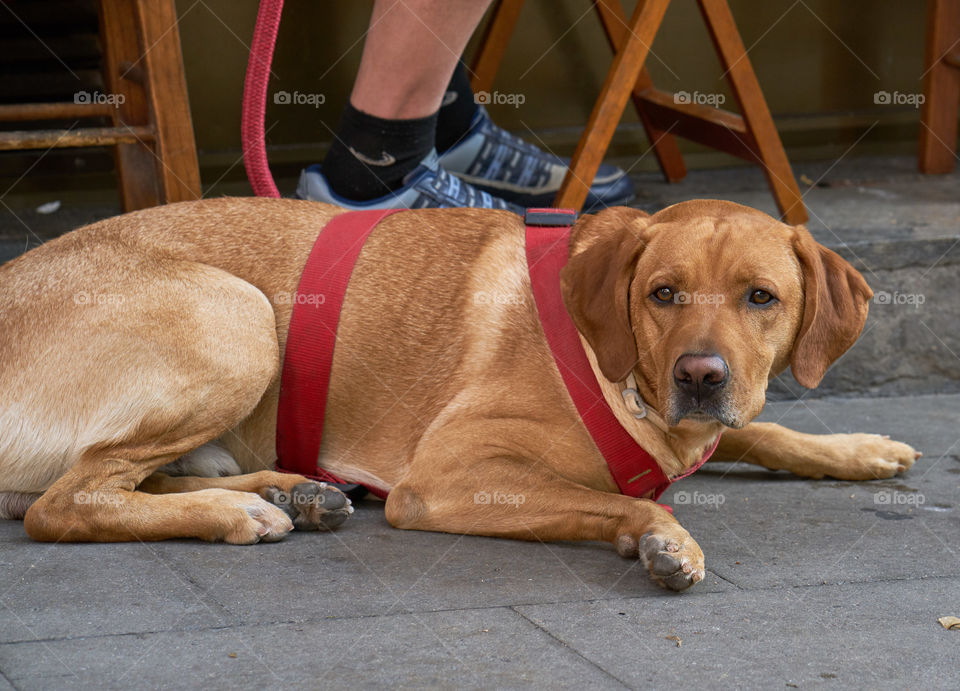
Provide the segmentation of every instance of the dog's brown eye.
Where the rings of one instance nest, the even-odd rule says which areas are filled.
[[[663,286],[654,291],[653,295],[658,301],[663,302],[670,302],[673,298],[674,292],[670,287]]]
[[[769,292],[762,290],[754,290],[751,294],[749,299],[751,303],[759,305],[765,305],[770,303],[775,299]]]

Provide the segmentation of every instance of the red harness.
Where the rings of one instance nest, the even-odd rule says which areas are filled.
[[[290,322],[279,395],[276,450],[278,470],[298,473],[315,479],[337,483],[344,482],[318,465],[328,386],[340,312],[349,279],[367,237],[380,221],[399,210],[373,210],[343,213],[331,219],[315,241],[300,280]],[[543,329],[558,369],[573,402],[622,494],[657,499],[673,481],[666,476],[653,458],[622,428],[604,399],[575,328],[562,301],[559,274],[568,259],[570,227],[577,216],[572,210],[532,209],[527,211],[526,250],[532,288]],[[693,473],[714,453],[719,437],[698,463],[677,479]],[[375,487],[366,489],[383,498],[388,493]]]

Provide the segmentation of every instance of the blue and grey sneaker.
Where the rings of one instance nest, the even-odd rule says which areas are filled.
[[[484,107],[480,106],[470,130],[461,142],[449,149],[440,156],[440,165],[467,183],[515,204],[526,207],[551,206],[566,173],[570,161],[545,152],[499,127],[491,120]],[[602,164],[596,174],[583,208],[584,212],[594,211],[610,206],[622,205],[634,198],[633,184],[624,171],[612,165]]]
[[[295,197],[307,200],[329,203],[353,210],[365,209],[466,207],[507,210],[520,214],[524,213],[522,208],[471,186],[448,172],[439,164],[436,151],[432,151],[430,155],[421,162],[419,166],[405,177],[403,186],[382,197],[363,202],[357,202],[342,198],[330,188],[317,163],[302,171]]]

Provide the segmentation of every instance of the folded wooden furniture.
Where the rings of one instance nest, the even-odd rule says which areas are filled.
[[[960,0],[929,0],[928,4],[923,84],[924,102],[921,107],[921,121],[919,153],[919,170],[924,173],[949,173],[955,168],[957,157],[958,115],[960,115]]]
[[[0,132],[0,150],[47,149],[65,147],[113,146],[123,208],[128,211],[158,204],[200,198],[201,189],[196,149],[188,101],[174,0],[100,0],[100,37],[103,48],[104,93],[77,91],[72,102],[0,105],[0,123],[51,120],[77,120],[69,129],[37,129]],[[81,120],[110,118],[111,126],[78,126]]]
[[[580,209],[628,101],[631,97],[667,181],[676,182],[687,174],[675,137],[683,137],[761,165],[783,219],[790,224],[804,223],[809,217],[762,92],[726,0],[698,0],[698,4],[739,108],[740,114],[692,102],[655,88],[644,65],[670,0],[640,0],[628,21],[619,0],[593,0],[615,57],[573,158],[570,167],[554,205]],[[523,0],[499,0],[473,63],[474,91],[489,91],[523,4]]]

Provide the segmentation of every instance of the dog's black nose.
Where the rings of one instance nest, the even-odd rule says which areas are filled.
[[[674,381],[678,388],[688,395],[700,401],[705,401],[725,386],[729,376],[729,371],[724,359],[717,355],[685,354],[676,361],[674,369]]]

